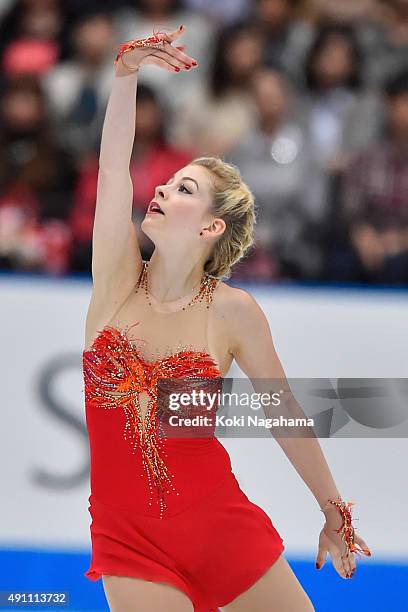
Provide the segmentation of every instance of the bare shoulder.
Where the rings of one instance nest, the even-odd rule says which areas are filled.
[[[269,379],[274,378],[281,379],[285,378],[285,372],[276,351],[269,322],[266,314],[253,295],[244,289],[226,286],[219,290],[218,307],[222,313],[228,342],[228,351],[244,374],[252,379]]]
[[[217,318],[221,323],[222,321],[229,347],[229,352],[233,354],[238,340],[244,330],[252,327],[266,321],[265,314],[254,297],[249,292],[244,289],[230,286],[224,282],[220,282],[214,295],[214,310]]]
[[[257,314],[259,316],[263,314],[261,307],[251,293],[242,288],[232,287],[222,281],[219,285],[218,294],[218,304],[228,318],[238,319],[248,314],[253,316]]]

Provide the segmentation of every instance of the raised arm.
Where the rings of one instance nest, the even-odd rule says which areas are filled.
[[[194,59],[184,53],[185,46],[173,47],[172,42],[185,31],[182,25],[178,30],[170,33],[159,33],[145,39],[134,40],[124,44],[118,55],[114,76],[103,125],[100,150],[96,205],[93,229],[92,250],[92,267],[93,289],[91,302],[87,318],[86,344],[92,339],[96,326],[102,324],[104,319],[109,319],[109,313],[130,291],[137,281],[142,265],[142,259],[135,228],[132,221],[133,188],[129,169],[135,133],[137,80],[140,67],[145,64],[154,64],[170,72],[177,72],[199,65]]]
[[[135,132],[137,79],[139,71],[130,72],[122,62],[118,62],[114,77],[103,126],[100,151],[96,206],[93,230],[92,273],[94,286],[109,287],[113,283],[122,282],[124,278],[128,278],[131,284],[141,266],[141,254],[132,220],[133,189],[129,168]]]

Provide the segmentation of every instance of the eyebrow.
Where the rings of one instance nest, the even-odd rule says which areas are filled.
[[[197,182],[194,178],[186,176],[184,176],[179,180],[189,180],[193,181],[196,185],[197,186],[197,190],[199,190],[199,186]],[[168,182],[173,180],[174,178],[174,174],[169,180]]]

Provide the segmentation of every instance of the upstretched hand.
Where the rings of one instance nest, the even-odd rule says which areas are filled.
[[[182,70],[188,70],[198,66],[198,62],[192,57],[184,53],[186,45],[173,46],[173,42],[184,33],[185,28],[182,24],[180,28],[169,33],[158,33],[157,36],[159,42],[154,46],[137,47],[133,49],[126,51],[122,56],[125,67],[131,70],[137,70],[141,65],[148,64],[153,64],[172,72],[179,72]]]

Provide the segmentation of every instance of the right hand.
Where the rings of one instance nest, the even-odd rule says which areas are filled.
[[[180,28],[168,34],[161,35],[163,42],[163,49],[158,49],[154,47],[136,48],[124,53],[126,65],[133,70],[139,66],[145,64],[153,64],[163,68],[171,72],[178,72],[182,70],[187,70],[198,66],[198,61],[183,52],[186,47],[185,45],[173,47],[172,44],[185,30],[185,26],[180,26]],[[118,65],[122,63],[120,58]]]
[[[360,554],[364,553],[367,556],[372,556],[365,541],[354,531],[354,543],[358,552],[348,552],[347,547],[342,538],[342,534],[334,532],[341,527],[342,520],[336,508],[330,507],[324,513],[326,517],[326,522],[320,534],[319,539],[318,553],[316,562],[319,566],[318,569],[321,569],[325,563],[327,553],[330,553],[333,565],[338,574],[343,578],[349,578],[353,576],[356,569],[356,554]]]

